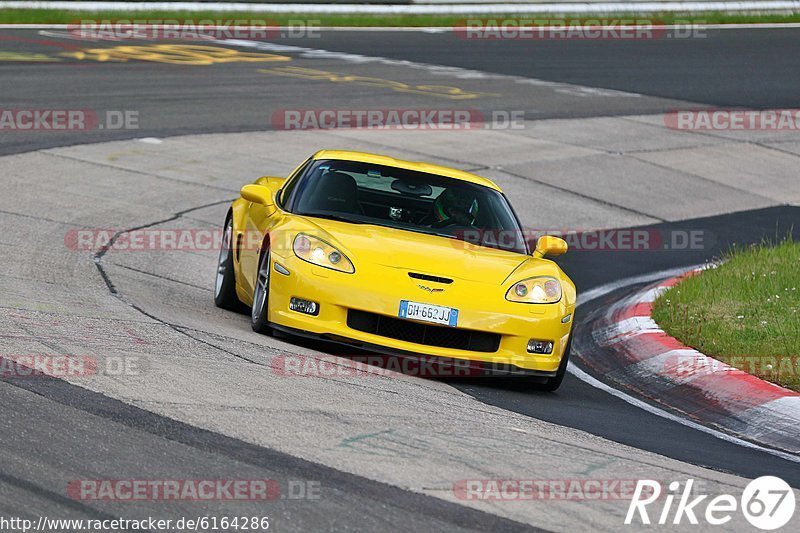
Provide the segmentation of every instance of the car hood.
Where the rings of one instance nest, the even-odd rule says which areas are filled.
[[[430,275],[500,285],[504,283],[511,273],[527,262],[535,261],[528,255],[478,246],[460,240],[367,224],[357,224],[307,217],[303,217],[305,222],[325,233],[329,242],[344,252],[357,265],[365,262]]]

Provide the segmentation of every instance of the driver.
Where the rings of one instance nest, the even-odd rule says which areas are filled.
[[[450,225],[469,226],[473,226],[477,217],[478,209],[478,203],[476,198],[466,190],[455,188],[450,188],[444,190],[435,200],[433,206],[433,218],[432,227],[442,227]]]

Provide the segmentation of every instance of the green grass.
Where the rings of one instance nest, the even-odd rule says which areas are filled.
[[[765,22],[800,22],[800,13],[784,14],[730,14],[715,12],[687,14],[676,13],[630,14],[575,15],[543,14],[471,15],[381,15],[359,14],[280,14],[249,12],[179,11],[77,11],[42,9],[0,9],[0,23],[8,24],[63,23],[73,23],[83,20],[198,20],[202,19],[219,20],[229,20],[233,19],[259,21],[265,20],[271,23],[286,25],[292,21],[318,21],[320,26],[343,26],[374,27],[397,26],[413,27],[428,26],[450,27],[467,19],[497,20],[519,18],[539,20],[560,19],[570,20],[596,18],[603,20],[621,19],[640,19],[657,20],[664,23],[687,23],[692,22],[722,24]]]
[[[660,296],[655,302],[653,318],[667,333],[701,352],[768,380],[795,390],[800,390],[800,244],[788,240],[774,247],[763,245],[732,251],[719,267],[686,279]]]

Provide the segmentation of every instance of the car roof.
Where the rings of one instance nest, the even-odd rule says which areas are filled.
[[[484,186],[501,192],[501,190],[494,182],[486,178],[467,172],[447,167],[427,163],[402,160],[383,155],[352,151],[332,150],[320,150],[311,157],[315,160],[327,159],[352,161],[369,163],[415,171],[444,176]]]

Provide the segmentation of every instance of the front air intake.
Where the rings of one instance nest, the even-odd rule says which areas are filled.
[[[453,280],[449,278],[428,275],[419,273],[409,272],[408,274],[411,278],[428,281],[440,283],[445,284],[449,284],[453,283]]]
[[[358,310],[348,309],[347,325],[352,329],[385,337],[423,345],[489,353],[498,351],[501,338],[499,334],[442,326],[430,325],[393,317]]]

